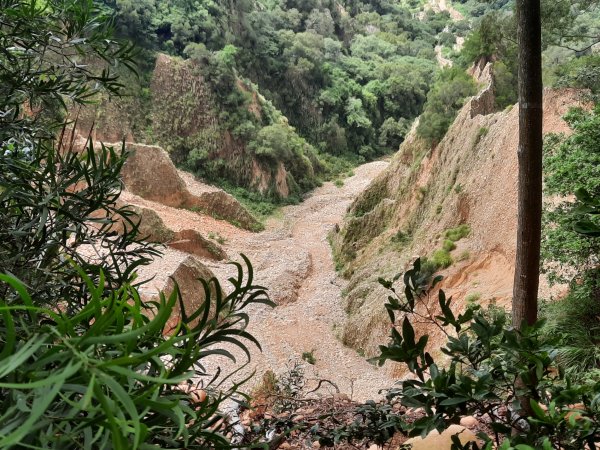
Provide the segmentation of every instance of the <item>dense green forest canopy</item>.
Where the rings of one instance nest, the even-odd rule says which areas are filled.
[[[331,0],[305,1],[178,1],[172,2],[119,0],[105,3],[117,11],[117,27],[121,35],[128,37],[142,47],[200,60],[208,67],[217,65],[217,54],[221,55],[220,75],[229,70],[256,83],[262,93],[280,109],[302,136],[318,149],[334,155],[361,155],[365,160],[396,149],[408,130],[410,121],[421,112],[436,70],[434,49],[439,35],[450,23],[450,14],[430,11],[418,21],[419,2],[340,2]],[[218,89],[224,99],[230,94],[229,85],[221,84]]]
[[[466,97],[477,91],[464,72],[469,66],[482,59],[494,63],[497,106],[501,109],[516,102],[516,57],[514,0],[461,0],[447,3],[460,14],[452,16],[448,11],[437,12],[424,0],[177,0],[168,2],[157,0],[103,0],[102,4],[115,16],[117,34],[132,41],[145,51],[148,72],[156,51],[195,60],[218,98],[222,125],[266,163],[278,160],[304,171],[306,156],[311,162],[310,177],[293,174],[298,193],[313,187],[320,173],[331,176],[348,168],[347,160],[354,164],[395,151],[404,139],[414,119],[425,111],[418,133],[433,145],[441,139]],[[597,0],[544,0],[543,4],[546,83],[587,87],[594,76],[587,67],[598,67],[597,57],[588,55],[598,28]],[[198,145],[184,142],[179,146],[188,167],[212,181],[228,178]],[[275,114],[260,123],[247,111],[247,101],[237,87],[241,79],[266,98]],[[440,68],[435,49],[454,62],[455,69]],[[288,134],[293,145],[285,148],[261,144],[281,141],[282,134]],[[282,129],[279,110],[293,128]],[[584,65],[572,61],[588,58]]]

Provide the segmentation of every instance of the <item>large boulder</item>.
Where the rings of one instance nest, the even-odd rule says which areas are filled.
[[[163,244],[178,250],[203,258],[215,260],[222,260],[227,258],[227,254],[220,245],[206,238],[199,231],[188,229],[174,231],[167,226],[156,211],[150,208],[142,206],[129,204],[126,208],[135,214],[127,219],[119,215],[115,217],[115,221],[112,230],[122,235],[125,230],[129,231],[133,229],[132,222],[138,226],[138,234],[142,240],[149,242]]]
[[[227,255],[223,248],[216,243],[204,237],[197,230],[182,230],[175,233],[172,240],[168,242],[169,247],[194,255],[204,258],[218,260],[222,260],[227,258]]]
[[[185,207],[188,193],[184,182],[179,175],[167,152],[160,147],[127,143],[126,148],[130,154],[122,169],[121,174],[124,184],[130,192],[143,198],[173,207]]]
[[[167,280],[165,285],[162,290],[167,298],[172,294],[175,288],[175,283],[177,284],[184,308],[187,314],[190,315],[196,311],[203,305],[207,298],[203,285],[200,280],[208,281],[215,277],[212,271],[203,264],[196,257],[189,256],[180,262],[176,269]],[[176,325],[179,318],[180,305],[178,303],[169,325],[172,327]],[[216,289],[214,283],[210,283],[210,297],[212,303],[216,295]]]
[[[127,190],[138,196],[170,207],[192,209],[209,215],[218,219],[226,220],[242,228],[253,230],[259,229],[261,225],[234,197],[220,189],[197,182],[192,177],[177,170],[166,151],[160,147],[140,144],[126,143],[126,149],[131,153],[121,171],[122,178]]]
[[[132,205],[127,205],[127,209],[131,211],[133,215],[126,218],[120,215],[114,217],[115,221],[112,229],[120,234],[133,229],[133,224],[137,224],[138,228],[138,234],[144,241],[155,243],[166,243],[170,241],[174,238],[175,233],[166,226],[156,211],[149,208]]]

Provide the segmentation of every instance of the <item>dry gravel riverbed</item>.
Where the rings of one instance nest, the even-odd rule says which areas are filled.
[[[343,218],[349,205],[389,163],[382,161],[375,161],[356,168],[353,176],[346,179],[340,188],[329,182],[314,190],[302,204],[285,207],[267,222],[264,232],[252,233],[192,212],[174,209],[147,201],[138,200],[158,212],[165,223],[172,229],[195,229],[206,235],[212,233],[219,236],[224,248],[233,260],[242,260],[237,255],[244,253],[251,261],[255,270],[256,282],[268,288],[270,296],[280,305],[273,309],[254,305],[249,312],[251,319],[249,330],[262,345],[262,352],[251,348],[252,360],[237,378],[253,372],[257,374],[248,384],[246,391],[260,381],[265,371],[272,370],[277,374],[284,373],[292,360],[300,360],[304,352],[313,352],[315,365],[305,364],[308,391],[322,379],[330,380],[340,391],[359,401],[380,397],[378,391],[394,383],[387,371],[369,363],[355,351],[344,346],[336,336],[336,331],[345,320],[342,293],[345,281],[336,274],[327,235]],[[186,255],[169,248],[162,259],[143,273],[157,277],[145,289],[154,289],[163,285],[165,279]],[[221,262],[203,261],[222,281],[235,273],[233,267]],[[219,358],[210,362],[209,367],[213,369],[218,365],[226,371],[234,368],[233,364]],[[327,383],[321,394],[330,394],[336,390]],[[243,354],[236,352],[243,361]]]

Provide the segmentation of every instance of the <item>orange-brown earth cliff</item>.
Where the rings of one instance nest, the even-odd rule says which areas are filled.
[[[453,263],[440,273],[445,277],[441,287],[455,298],[455,309],[463,308],[466,300],[507,306],[511,301],[516,240],[518,106],[498,112],[493,112],[493,92],[488,69],[483,69],[475,78],[488,84],[479,95],[467,101],[442,141],[434,148],[429,147],[412,131],[389,165],[357,199],[350,208],[340,232],[332,235],[335,255],[343,275],[349,280],[344,299],[348,320],[341,334],[345,344],[371,355],[376,353],[378,345],[387,339],[390,321],[383,307],[387,294],[377,282],[378,277],[390,277],[405,270],[417,256],[430,256],[443,245],[446,231],[465,223],[470,229],[469,235],[455,243],[457,248],[450,252]],[[570,131],[561,117],[571,108],[581,103],[578,90],[545,90],[544,101],[544,133]],[[444,338],[433,330],[421,329],[421,333],[431,333],[432,348],[439,346]],[[560,288],[551,291],[542,278],[542,295],[548,297],[557,293]]]

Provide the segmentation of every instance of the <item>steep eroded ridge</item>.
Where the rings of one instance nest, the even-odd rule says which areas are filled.
[[[479,95],[467,101],[441,143],[435,148],[429,148],[412,132],[393,159],[390,165],[358,198],[351,207],[341,231],[334,238],[335,253],[344,274],[349,280],[345,305],[349,318],[342,334],[344,343],[369,354],[375,354],[389,320],[383,307],[385,292],[377,283],[378,276],[389,277],[403,271],[418,256],[432,256],[445,245],[452,249],[452,244],[445,243],[447,231],[463,224],[470,234],[455,243],[456,248],[450,251],[450,266],[440,272],[446,277],[441,287],[456,298],[455,307],[461,309],[467,296],[470,301],[508,303],[512,294],[516,231],[518,106],[492,113],[493,98],[490,84],[486,82],[487,86]],[[581,104],[579,91],[568,89],[544,91],[544,132],[569,132],[568,125],[560,118],[572,107]],[[432,349],[437,346],[436,330],[424,330],[419,332],[431,334]],[[485,70],[479,70],[480,81],[486,81]],[[551,295],[545,285],[543,295]]]

